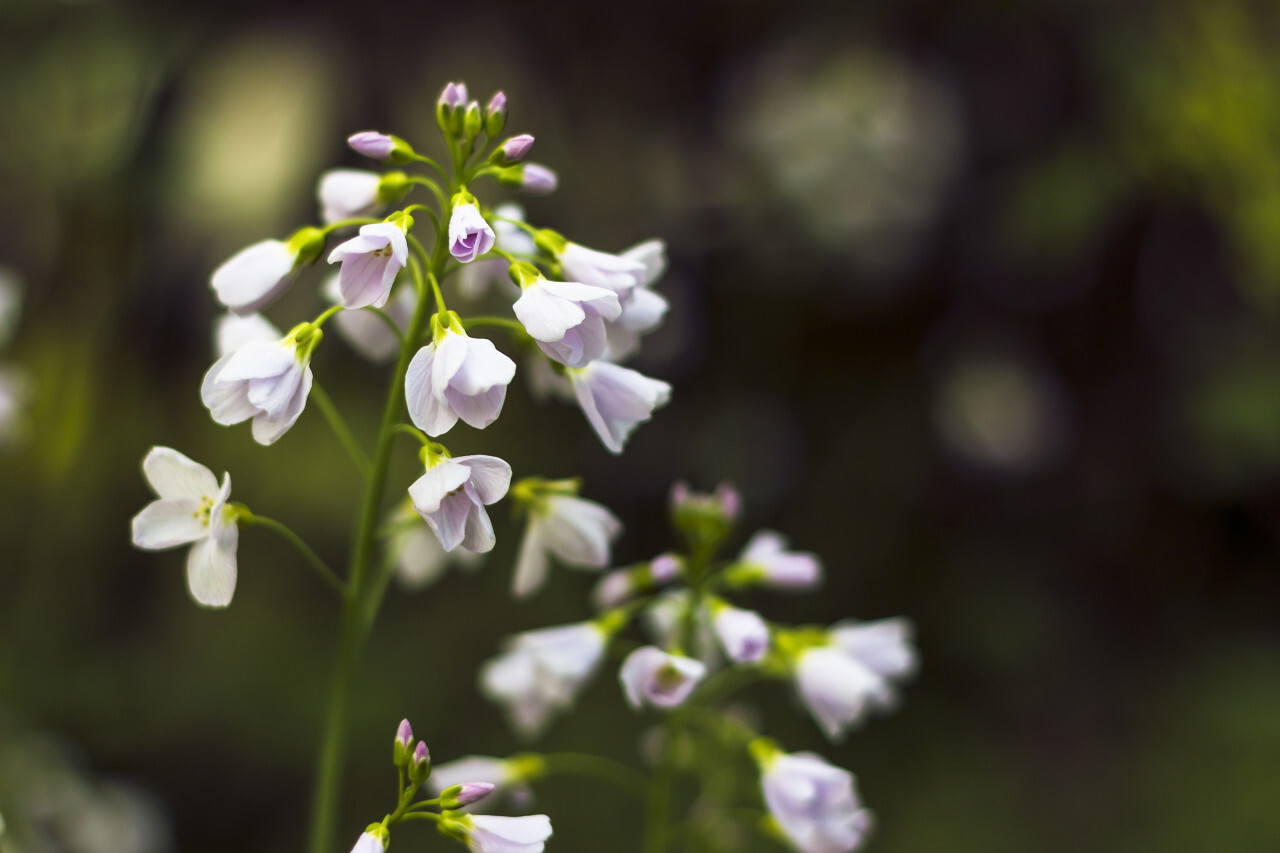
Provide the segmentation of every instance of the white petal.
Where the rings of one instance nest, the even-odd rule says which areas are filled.
[[[210,281],[220,302],[237,313],[251,313],[266,305],[288,284],[297,258],[284,242],[276,240],[266,240],[243,249],[215,270]]]
[[[200,604],[209,607],[225,607],[231,602],[237,579],[236,544],[238,537],[237,527],[230,525],[228,534],[218,539],[206,538],[194,544],[188,556],[187,569],[188,586],[192,597]]]
[[[796,666],[796,683],[803,701],[828,737],[834,740],[840,738],[848,727],[860,721],[867,708],[868,700],[882,695],[885,687],[883,680],[834,647],[821,647],[808,650],[801,654]]]
[[[301,382],[296,386],[293,396],[283,411],[275,416],[263,413],[254,418],[252,431],[255,441],[265,446],[271,445],[286,433],[302,414],[313,382],[312,370],[308,367],[302,371]]]
[[[144,475],[159,498],[167,500],[190,499],[198,502],[205,498],[212,499],[219,491],[217,479],[209,469],[177,451],[167,447],[156,446],[149,451],[142,463]]]
[[[466,395],[452,387],[446,390],[445,396],[446,408],[451,410],[466,423],[476,429],[484,429],[498,419],[504,402],[507,389],[505,385],[495,385],[487,390],[471,396]]]
[[[418,524],[414,528],[400,536],[394,544],[398,549],[396,568],[396,577],[407,589],[416,590],[424,588],[434,583],[442,577],[447,567],[447,556],[435,535],[425,526]]]
[[[447,495],[461,487],[473,474],[465,464],[459,464],[459,460],[446,460],[428,470],[410,486],[408,490],[413,502],[414,509],[421,514],[430,514],[439,510],[442,502]]]
[[[653,409],[666,403],[669,398],[670,387],[667,383],[652,379],[627,368],[597,360],[580,371],[571,372],[571,381],[580,406],[606,447],[615,454],[620,453],[628,437],[639,423],[650,419]]]
[[[541,853],[544,849],[544,841],[552,835],[552,828],[548,815],[533,815],[518,817],[510,817],[490,815],[473,815],[471,845],[480,853]]]
[[[762,659],[768,651],[770,635],[766,624],[759,614],[752,611],[725,606],[716,611],[713,624],[718,637],[729,658],[740,663],[756,662]]]
[[[247,395],[247,383],[240,381],[222,381],[222,373],[228,362],[236,353],[231,353],[219,359],[207,372],[202,382],[201,395],[203,403],[209,410],[214,421],[223,425],[232,425],[243,421],[257,414],[259,410],[249,402]]]
[[[368,170],[334,169],[326,172],[321,176],[317,190],[317,197],[323,209],[323,219],[326,224],[370,213],[378,206],[378,189],[382,178],[380,174]]]
[[[457,422],[458,416],[448,404],[443,401],[443,395],[437,395],[434,384],[436,348],[434,342],[421,348],[412,359],[406,375],[406,403],[413,423],[429,435],[436,436],[444,434]]]
[[[202,503],[196,499],[157,500],[148,505],[132,519],[132,540],[136,547],[151,550],[160,550],[194,542],[208,536],[208,529],[200,514]]]
[[[595,502],[571,496],[549,496],[547,500],[549,512],[545,525],[545,538],[547,546],[559,559],[572,566],[602,568],[608,565],[610,557],[610,543],[622,530],[621,522],[606,508]]]
[[[639,332],[648,332],[660,325],[669,307],[668,301],[661,295],[647,288],[637,288],[631,292],[631,297],[621,311],[617,322],[628,330]]]
[[[474,553],[485,553],[493,549],[496,541],[491,521],[484,506],[476,495],[474,487],[469,483],[464,486],[464,491],[473,504],[466,517],[464,537],[460,543],[462,547]]]
[[[486,455],[469,455],[453,458],[453,462],[470,468],[470,482],[475,488],[479,499],[486,505],[492,504],[501,499],[507,492],[512,474],[510,465],[500,458]]]
[[[250,342],[265,342],[278,341],[282,336],[281,332],[268,320],[263,315],[256,313],[241,316],[233,313],[227,313],[218,318],[215,331],[218,356],[221,357],[234,352]]]
[[[219,377],[219,382],[229,382],[276,377],[294,369],[297,363],[296,348],[293,344],[285,344],[281,341],[273,342],[250,342],[228,357]]]
[[[525,598],[538,590],[544,584],[548,571],[549,563],[546,546],[543,540],[541,529],[544,520],[531,517],[522,540],[513,578],[512,593],[516,598]]]
[[[667,263],[665,251],[665,243],[660,239],[652,239],[641,243],[621,253],[621,257],[627,260],[641,263],[645,269],[642,286],[647,286],[652,284],[662,276],[666,269]]]
[[[468,527],[471,515],[478,508],[469,496],[461,491],[446,495],[442,500],[439,509],[434,513],[423,515],[428,524],[439,539],[445,552],[451,552],[464,543],[468,536]]]
[[[449,384],[466,395],[470,396],[485,392],[496,386],[505,386],[512,381],[516,368],[514,361],[497,350],[496,346],[489,339],[462,337],[459,343],[465,343],[464,358],[458,368],[451,377]]]

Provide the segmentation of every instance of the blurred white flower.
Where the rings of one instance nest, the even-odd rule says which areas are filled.
[[[514,727],[525,736],[535,736],[543,730],[555,712],[569,708],[585,683],[594,673],[602,660],[607,644],[607,637],[603,629],[595,622],[582,622],[518,634],[509,641],[508,651],[486,663],[481,672],[481,687],[490,699],[504,705]]]
[[[383,318],[368,310],[343,310],[332,319],[341,337],[364,358],[376,363],[387,361],[400,350],[400,339],[387,324]],[[383,310],[402,334],[406,333],[417,304],[416,288],[411,284],[403,283],[393,288],[392,293]],[[334,272],[323,281],[322,294],[325,299],[334,304],[341,304],[341,297],[338,272]]]
[[[681,655],[670,654],[654,646],[644,646],[631,652],[620,667],[619,676],[628,703],[637,711],[646,705],[663,708],[681,706],[706,674],[706,667],[701,661]]]
[[[231,354],[252,342],[270,342],[279,340],[284,336],[272,323],[259,313],[240,315],[228,312],[219,316],[215,322],[216,353],[218,358]]]
[[[380,206],[378,190],[382,180],[382,175],[368,170],[346,169],[333,169],[322,174],[317,186],[317,198],[322,207],[322,219],[327,224],[375,213]]]
[[[313,381],[309,360],[313,345],[302,345],[292,335],[275,341],[250,341],[234,351],[219,358],[206,374],[201,389],[201,396],[214,421],[223,425],[232,425],[253,418],[252,432],[256,442],[265,445],[272,444],[285,434],[299,418],[305,406]]]
[[[614,454],[620,454],[630,435],[639,424],[650,419],[654,410],[666,404],[670,398],[671,386],[665,382],[645,376],[636,371],[597,359],[581,368],[567,370],[578,404],[607,449]]]
[[[547,576],[550,555],[554,555],[567,566],[592,570],[604,568],[610,563],[610,545],[622,531],[622,524],[607,508],[598,503],[571,495],[559,494],[536,495],[527,505],[528,520],[513,578],[513,594],[518,597],[528,596],[541,587]]]
[[[872,825],[872,814],[861,806],[855,791],[853,774],[832,765],[815,753],[786,754],[768,746],[759,750],[753,745],[761,764],[761,789],[770,813],[786,835],[801,853],[848,853],[860,847]]]

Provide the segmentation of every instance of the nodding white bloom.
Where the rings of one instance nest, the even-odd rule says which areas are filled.
[[[211,285],[221,303],[234,312],[244,314],[256,312],[270,302],[287,287],[296,269],[310,260],[302,260],[301,255],[304,249],[316,252],[323,246],[323,233],[319,232],[318,245],[312,246],[299,239],[299,235],[316,229],[303,229],[288,242],[273,239],[261,241],[238,252],[216,269],[211,278]]]
[[[761,530],[750,539],[738,559],[738,564],[730,570],[729,579],[738,586],[759,585],[782,590],[803,590],[818,586],[822,580],[822,565],[817,556],[806,552],[795,552],[787,550],[787,540],[782,534],[768,530]]]
[[[528,596],[542,586],[547,576],[550,554],[569,566],[586,569],[602,569],[610,563],[610,545],[623,529],[620,520],[601,504],[568,494],[546,493],[531,496],[527,502],[529,520],[521,546],[513,579],[513,594],[518,597]]]
[[[483,217],[474,196],[460,193],[454,196],[448,231],[450,251],[454,258],[465,264],[472,262],[492,249],[496,241],[496,235],[493,229]]]
[[[269,445],[278,440],[296,421],[303,411],[313,380],[309,359],[320,338],[319,329],[303,324],[282,339],[273,342],[253,341],[218,359],[205,375],[201,391],[202,399],[217,424],[232,425],[253,418],[252,435],[259,444]]]
[[[617,319],[622,310],[617,295],[609,289],[573,282],[548,281],[532,264],[523,262],[511,265],[511,276],[519,282],[522,292],[513,306],[514,313],[541,350],[549,357],[569,367],[582,367],[601,356],[606,348],[606,321]]]
[[[395,579],[406,589],[416,591],[426,588],[440,579],[451,564],[471,572],[481,564],[483,556],[463,549],[458,549],[451,553],[445,552],[439,540],[414,510],[411,500],[406,499],[389,519],[395,532],[387,540],[388,555],[395,555]]]
[[[674,579],[679,574],[681,567],[679,558],[671,554],[664,554],[653,559],[650,563],[610,572],[602,578],[593,590],[592,597],[597,609],[604,610],[618,606],[636,593],[649,591]]]
[[[569,708],[582,687],[598,668],[607,646],[608,636],[604,628],[594,622],[584,622],[521,633],[510,639],[508,651],[484,664],[480,675],[482,691],[492,700],[505,706],[513,727],[526,736],[533,737],[540,733],[556,711]]]
[[[7,345],[11,338],[16,327],[20,312],[22,300],[22,294],[21,281],[17,273],[6,267],[0,267],[0,347]]]
[[[794,662],[794,675],[801,698],[828,737],[834,740],[843,736],[847,729],[860,722],[870,709],[889,710],[897,701],[896,682],[904,680],[914,673],[917,663],[916,653],[911,646],[911,623],[904,619],[888,619],[870,623],[842,622],[828,634],[828,644],[809,647],[800,652]]]
[[[283,335],[276,326],[260,314],[239,315],[228,312],[217,319],[215,329],[216,350],[219,358],[231,354],[251,342],[272,342],[280,339]]]
[[[408,261],[408,247],[406,235],[412,219],[401,217],[395,221],[375,223],[361,227],[358,235],[335,248],[328,257],[329,264],[340,262],[339,287],[342,305],[347,308],[382,307],[388,299],[396,276]]]
[[[157,497],[132,519],[132,538],[134,546],[149,550],[161,550],[188,544],[192,546],[187,559],[187,577],[190,593],[199,604],[209,607],[225,607],[230,603],[236,586],[238,529],[234,511],[228,505],[231,484],[229,474],[225,474],[221,487],[211,470],[168,447],[153,447],[143,460],[143,473]]]
[[[389,832],[380,824],[374,824],[369,826],[357,841],[350,853],[384,853],[389,843]]]
[[[549,817],[545,815],[533,815],[518,817],[510,817],[487,815],[463,815],[446,818],[442,826],[461,831],[465,836],[469,850],[473,853],[543,853],[545,842],[553,833]]]
[[[410,363],[405,382],[406,402],[414,424],[431,436],[439,436],[450,430],[460,418],[474,428],[481,429],[494,422],[500,414],[508,385],[514,377],[516,364],[496,348],[491,340],[467,336],[455,314],[447,327],[433,318],[434,334],[433,341],[420,349]]]
[[[654,646],[644,646],[632,652],[623,662],[619,675],[628,702],[635,709],[640,710],[646,704],[656,707],[668,708],[682,705],[706,673],[706,667],[701,661],[680,655],[669,654]]]
[[[556,256],[566,277],[571,280],[611,290],[625,302],[633,289],[644,285],[648,279],[648,268],[644,256],[628,257],[601,252],[565,240],[557,235],[551,235],[541,232],[544,248]]]
[[[317,198],[322,207],[322,220],[328,224],[355,217],[367,216],[375,212],[380,206],[379,189],[383,175],[368,170],[348,169],[333,169],[322,174],[317,186]]]
[[[512,282],[508,274],[508,262],[500,257],[478,260],[464,266],[456,272],[456,289],[463,298],[473,300],[481,298],[495,285],[504,286],[518,295],[519,290]],[[533,256],[537,251],[532,237],[524,230],[510,220],[524,222],[525,212],[522,206],[515,202],[506,202],[495,207],[492,225],[496,235],[495,247],[516,256]]]
[[[668,301],[649,287],[662,276],[666,268],[665,243],[657,239],[644,242],[622,253],[621,258],[640,262],[645,268],[643,278],[639,284],[628,291],[621,303],[621,313],[617,319],[607,324],[608,345],[605,356],[610,360],[616,362],[627,358],[638,350],[640,337],[660,326],[669,307]]]
[[[483,455],[472,455],[453,458],[429,457],[427,471],[408,488],[414,508],[426,521],[447,553],[460,546],[472,552],[487,552],[493,548],[495,541],[492,525],[485,507],[501,499],[509,489],[511,467],[499,458]]]
[[[786,835],[801,853],[851,853],[865,840],[873,822],[871,813],[861,805],[855,790],[853,774],[830,764],[817,754],[807,752],[786,754],[771,745],[759,746],[757,741],[751,745],[761,768],[761,788],[768,810]]]
[[[583,367],[569,369],[569,377],[579,405],[606,447],[614,454],[620,454],[630,435],[639,424],[650,419],[654,410],[669,401],[671,388],[668,383],[647,377],[636,371],[597,359]]]
[[[753,611],[736,608],[721,602],[713,605],[712,625],[726,654],[731,660],[740,663],[752,663],[760,661],[768,652],[770,637],[768,626],[759,614]]]
[[[531,395],[537,402],[544,403],[552,399],[571,404],[577,402],[570,379],[547,357],[541,351],[530,349],[525,361],[524,372],[525,381]]]
[[[371,311],[359,310],[347,310],[337,314],[333,319],[341,337],[364,358],[376,363],[388,360],[400,350],[400,340],[383,319]],[[416,290],[412,285],[403,283],[393,289],[391,296],[383,309],[403,335],[410,324],[417,304]],[[342,299],[339,284],[340,272],[336,271],[326,278],[322,286],[322,296],[333,304],[340,304]]]

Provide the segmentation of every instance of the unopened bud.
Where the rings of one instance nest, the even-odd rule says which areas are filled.
[[[471,782],[451,786],[440,793],[440,806],[442,810],[453,810],[476,802],[488,796],[496,787],[493,783],[485,782]]]
[[[412,189],[413,185],[406,174],[402,171],[386,172],[379,182],[377,189],[377,201],[382,204],[391,204],[401,199]]]
[[[457,134],[461,128],[461,108],[467,103],[467,91],[464,83],[456,83],[450,82],[444,88],[437,102],[436,116],[438,126],[447,134]]]
[[[497,91],[492,97],[486,108],[484,123],[484,130],[490,139],[497,137],[505,127],[507,115],[507,99],[503,91]]]
[[[399,725],[395,737],[393,747],[393,762],[398,767],[407,765],[410,759],[410,751],[413,741],[413,734],[411,726],[408,720],[404,718]]]
[[[510,165],[520,162],[527,155],[535,140],[533,136],[528,134],[521,134],[507,139],[496,149],[491,157],[492,162],[503,165]]]
[[[483,125],[483,119],[480,107],[477,101],[472,101],[466,107],[463,119],[463,131],[467,139],[472,140],[478,137]]]
[[[538,194],[545,194],[553,192],[558,187],[558,178],[556,173],[547,167],[534,163],[522,164],[522,181],[521,188],[527,192]]]
[[[364,131],[352,135],[347,140],[350,147],[358,153],[369,158],[379,160],[387,160],[395,148],[395,138],[375,131]]]
[[[420,784],[429,778],[431,771],[431,758],[425,742],[419,741],[413,753],[409,769],[410,780],[416,785]]]

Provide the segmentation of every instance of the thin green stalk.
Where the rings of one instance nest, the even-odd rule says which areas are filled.
[[[646,796],[649,781],[643,774],[619,762],[599,756],[574,753],[551,753],[542,756],[546,773],[592,777],[607,781],[642,798]]]
[[[284,524],[274,519],[260,515],[254,514],[252,518],[252,524],[273,531],[291,545],[326,584],[333,588],[339,595],[345,598],[347,594],[346,586],[333,570],[300,537]]]
[[[475,316],[464,318],[462,322],[465,329],[487,326],[504,328],[521,335],[528,335],[523,325],[515,319],[497,316],[489,316]]]
[[[310,395],[351,460],[362,475],[368,477],[370,462],[327,392],[317,383],[313,382]]]
[[[673,718],[668,718],[665,730],[666,741],[663,752],[663,757],[657,772],[648,790],[645,833],[643,849],[644,853],[663,853],[667,850],[670,830],[670,803],[675,774],[674,752],[678,729],[676,722]]]

